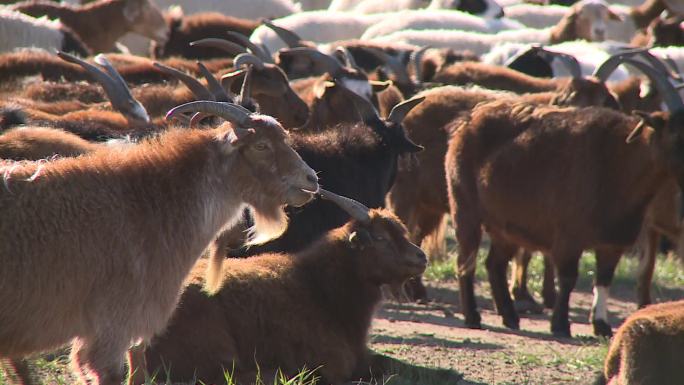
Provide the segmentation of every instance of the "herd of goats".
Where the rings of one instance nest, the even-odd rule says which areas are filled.
[[[343,384],[387,372],[386,363],[366,346],[374,311],[384,296],[422,301],[429,298],[420,277],[430,258],[417,246],[429,239],[438,247],[444,238],[446,213],[451,216],[458,245],[457,270],[461,312],[467,328],[483,328],[474,293],[476,262],[484,231],[489,241],[486,268],[495,308],[507,328],[520,328],[518,311],[552,308],[550,331],[558,337],[571,337],[568,308],[583,250],[596,251],[594,297],[590,318],[596,335],[612,337],[606,306],[614,270],[623,253],[639,243],[640,259],[636,290],[639,309],[615,333],[599,383],[618,385],[683,384],[684,301],[651,305],[650,288],[660,238],[681,244],[684,176],[684,103],[678,90],[684,87],[684,6],[676,0],[645,0],[642,4],[622,5],[593,0],[525,3],[513,0],[304,0],[158,0],[97,0],[84,4],[2,0],[0,10],[0,360],[7,380],[22,385],[37,384],[28,356],[70,345],[73,375],[85,384],[102,385],[155,381],[222,383],[231,367],[237,384],[253,384],[256,376],[295,375],[302,367],[315,368],[322,384]],[[533,251],[545,254],[543,305],[527,291],[527,268]],[[507,269],[512,260],[515,265],[510,289]]]

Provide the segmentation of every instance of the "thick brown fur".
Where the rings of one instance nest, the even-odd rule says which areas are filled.
[[[313,172],[286,143],[286,133],[267,116],[252,121],[256,132],[236,140],[227,123],[214,130],[172,130],[157,139],[113,150],[104,148],[76,158],[64,158],[49,162],[2,162],[3,186],[0,190],[0,203],[5,221],[0,221],[0,232],[5,237],[0,244],[3,272],[0,284],[4,307],[0,314],[0,356],[12,358],[60,346],[73,339],[72,362],[77,376],[83,381],[92,375],[94,384],[120,384],[123,379],[123,358],[128,346],[140,340],[147,341],[164,327],[176,304],[184,278],[202,252],[219,231],[234,222],[247,204],[269,221],[279,220],[281,231],[286,224],[281,206],[293,199],[300,204],[304,200],[298,186],[312,188],[310,179]],[[269,153],[254,152],[257,143],[268,143]]]
[[[158,36],[159,31],[166,27],[161,12],[149,0],[100,0],[77,8],[52,2],[30,1],[14,4],[9,8],[36,17],[47,16],[51,19],[59,18],[62,23],[76,33],[92,52],[108,52],[113,50],[116,41],[128,32],[137,32],[152,38],[166,39],[166,36]]]
[[[224,370],[234,371],[237,384],[253,384],[259,369],[265,383],[269,383],[279,368],[289,378],[305,367],[315,370],[321,384],[341,384],[371,376],[367,338],[374,309],[381,300],[380,285],[399,282],[424,270],[426,258],[420,249],[408,241],[405,228],[390,211],[370,210],[370,224],[351,221],[339,228],[330,231],[317,241],[296,254],[264,254],[246,259],[225,259],[220,267],[220,286],[210,294],[203,290],[205,265],[203,260],[195,266],[177,310],[164,334],[154,339],[146,354],[149,371],[157,372],[157,379],[165,379],[164,367],[170,368],[171,381],[201,380],[207,383],[222,383]],[[383,374],[378,371],[372,371],[377,377]]]
[[[505,284],[507,264],[519,247],[549,253],[558,272],[560,292],[554,308],[551,329],[555,334],[569,336],[568,301],[576,281],[579,258],[583,250],[593,248],[597,254],[596,286],[609,287],[617,263],[623,251],[634,243],[639,233],[648,204],[663,184],[681,172],[682,161],[677,146],[682,118],[681,112],[671,117],[658,112],[647,120],[655,131],[648,128],[633,132],[631,144],[625,141],[640,121],[613,111],[600,108],[562,108],[507,101],[485,103],[476,109],[451,140],[445,162],[451,211],[459,244],[459,265],[461,304],[467,326],[480,327],[480,320],[474,300],[473,285],[475,259],[483,225],[492,241],[487,263],[488,275],[498,310],[508,327],[517,328],[519,322]],[[593,317],[595,334],[611,334],[607,320]],[[553,212],[555,215],[536,215],[540,212]]]
[[[94,151],[100,147],[98,144],[89,142],[73,134],[64,131],[39,127],[23,127],[8,131],[0,135],[0,159],[10,160],[33,160],[48,159],[55,155],[70,157],[76,156]]]
[[[609,349],[605,362],[605,379],[611,385],[653,384],[666,385],[673,385],[681,383],[681,372],[684,365],[684,357],[681,353],[684,348],[684,301],[677,301],[648,306],[631,315],[616,332]]]

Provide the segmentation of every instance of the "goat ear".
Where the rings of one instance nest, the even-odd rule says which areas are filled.
[[[316,98],[320,99],[324,96],[327,89],[330,88],[335,87],[336,83],[329,81],[324,81],[320,82],[317,82],[314,86],[314,94]]]
[[[394,83],[390,80],[384,81],[380,81],[370,80],[369,82],[372,88],[373,93],[377,93],[381,92],[385,90],[393,84]]]
[[[221,143],[225,145],[227,149],[228,148],[238,147],[245,143],[245,138],[255,133],[255,129],[249,128],[251,129],[237,128],[233,126],[233,128],[227,131],[221,138]]]
[[[128,21],[132,23],[141,15],[143,6],[143,1],[139,0],[127,0],[123,12],[124,16]]]
[[[624,21],[624,17],[616,13],[612,10],[609,7],[607,11],[608,13],[608,19],[611,20],[618,22]]]
[[[353,248],[361,250],[370,245],[372,241],[371,237],[368,231],[364,229],[359,229],[353,232],[349,236],[349,241]]]
[[[242,78],[245,74],[247,70],[241,69],[229,73],[222,76],[220,80],[221,85],[224,89],[232,92],[233,85],[234,83],[238,84],[242,84]],[[239,88],[238,91],[239,93]]]

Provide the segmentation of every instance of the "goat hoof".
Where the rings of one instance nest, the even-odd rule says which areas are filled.
[[[481,316],[477,313],[473,316],[466,316],[465,319],[465,325],[467,328],[474,329],[482,329],[481,320]]]
[[[596,336],[609,338],[613,335],[611,326],[606,322],[603,320],[595,320],[591,323],[593,324],[594,333]]]
[[[545,298],[543,302],[544,303],[544,307],[548,309],[553,309],[555,305],[555,298],[553,299],[547,299]]]
[[[554,337],[567,338],[572,338],[571,332],[570,331],[570,327],[569,323],[566,323],[562,325],[554,325],[552,324],[551,330]]]
[[[532,298],[527,298],[525,299],[515,300],[514,305],[515,309],[518,313],[525,314],[539,314],[543,313],[543,307]]]
[[[520,330],[520,324],[519,319],[514,319],[508,320],[504,319],[503,322],[504,326],[505,326],[510,329],[515,330]]]

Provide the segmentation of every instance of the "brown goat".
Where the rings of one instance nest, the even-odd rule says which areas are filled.
[[[3,266],[0,287],[1,302],[6,305],[0,313],[0,357],[18,358],[31,353],[56,347],[73,340],[71,355],[75,373],[82,381],[91,376],[93,384],[119,385],[123,379],[124,354],[131,344],[148,340],[163,329],[176,305],[183,280],[203,251],[220,230],[232,225],[247,204],[254,211],[255,225],[252,242],[261,242],[280,234],[288,224],[283,209],[284,204],[303,205],[318,187],[316,175],[286,143],[287,134],[273,118],[248,113],[240,107],[223,103],[193,102],[173,110],[170,116],[194,111],[218,115],[231,122],[211,130],[171,130],[156,139],[112,151],[103,149],[75,158],[65,158],[50,162],[3,162],[2,170],[4,186],[0,191],[0,210],[8,221],[0,221],[0,258]]]
[[[100,147],[100,145],[89,142],[73,134],[64,131],[40,127],[27,127],[10,130],[0,135],[0,159],[9,160],[35,160],[46,159],[56,155],[67,157],[73,157],[94,151]]]
[[[10,9],[24,13],[34,17],[46,16],[51,19],[59,18],[61,22],[75,32],[88,47],[94,52],[108,52],[114,49],[116,41],[128,32],[135,32],[158,41],[165,42],[168,37],[168,30],[161,11],[148,0],[99,0],[90,4],[78,7],[73,7],[52,2],[28,1],[12,5]]]
[[[682,380],[681,372],[684,365],[684,357],[681,353],[684,348],[684,301],[677,301],[648,306],[631,315],[618,329],[613,339],[605,361],[604,377],[601,382],[605,383],[606,379],[609,385],[630,385],[645,384],[672,385],[680,384]]]
[[[204,272],[207,266],[202,260],[197,264],[166,332],[153,340],[146,353],[148,369],[164,379],[164,367],[169,368],[171,381],[202,381],[216,384],[223,380],[224,371],[233,369],[237,384],[252,384],[259,370],[265,382],[270,381],[279,368],[287,376],[295,375],[302,367],[315,368],[321,384],[337,384],[383,374],[370,368],[370,355],[366,345],[372,316],[381,299],[380,285],[388,283],[397,283],[423,271],[426,265],[425,255],[419,248],[408,241],[406,229],[389,210],[363,208],[363,216],[351,214],[353,219],[341,227],[328,232],[317,241],[296,254],[265,254],[245,259],[223,259],[219,274],[219,287],[210,293],[205,292]]]
[[[468,326],[480,328],[480,317],[474,301],[473,282],[476,255],[483,225],[492,241],[486,264],[497,309],[507,327],[519,328],[519,321],[505,284],[507,264],[519,247],[550,253],[559,279],[560,292],[554,307],[551,329],[556,335],[569,336],[568,302],[577,278],[578,260],[583,250],[593,248],[597,255],[597,271],[592,321],[596,335],[611,335],[611,329],[607,321],[606,300],[615,267],[623,251],[636,240],[648,204],[661,186],[671,178],[680,177],[679,170],[684,164],[676,154],[684,116],[674,90],[664,77],[651,76],[661,91],[668,91],[666,101],[675,113],[671,116],[659,112],[645,117],[645,123],[613,111],[600,108],[558,108],[505,101],[488,103],[477,108],[450,141],[445,163],[451,211],[459,244],[458,268],[462,310]],[[643,130],[645,124],[655,130]]]

